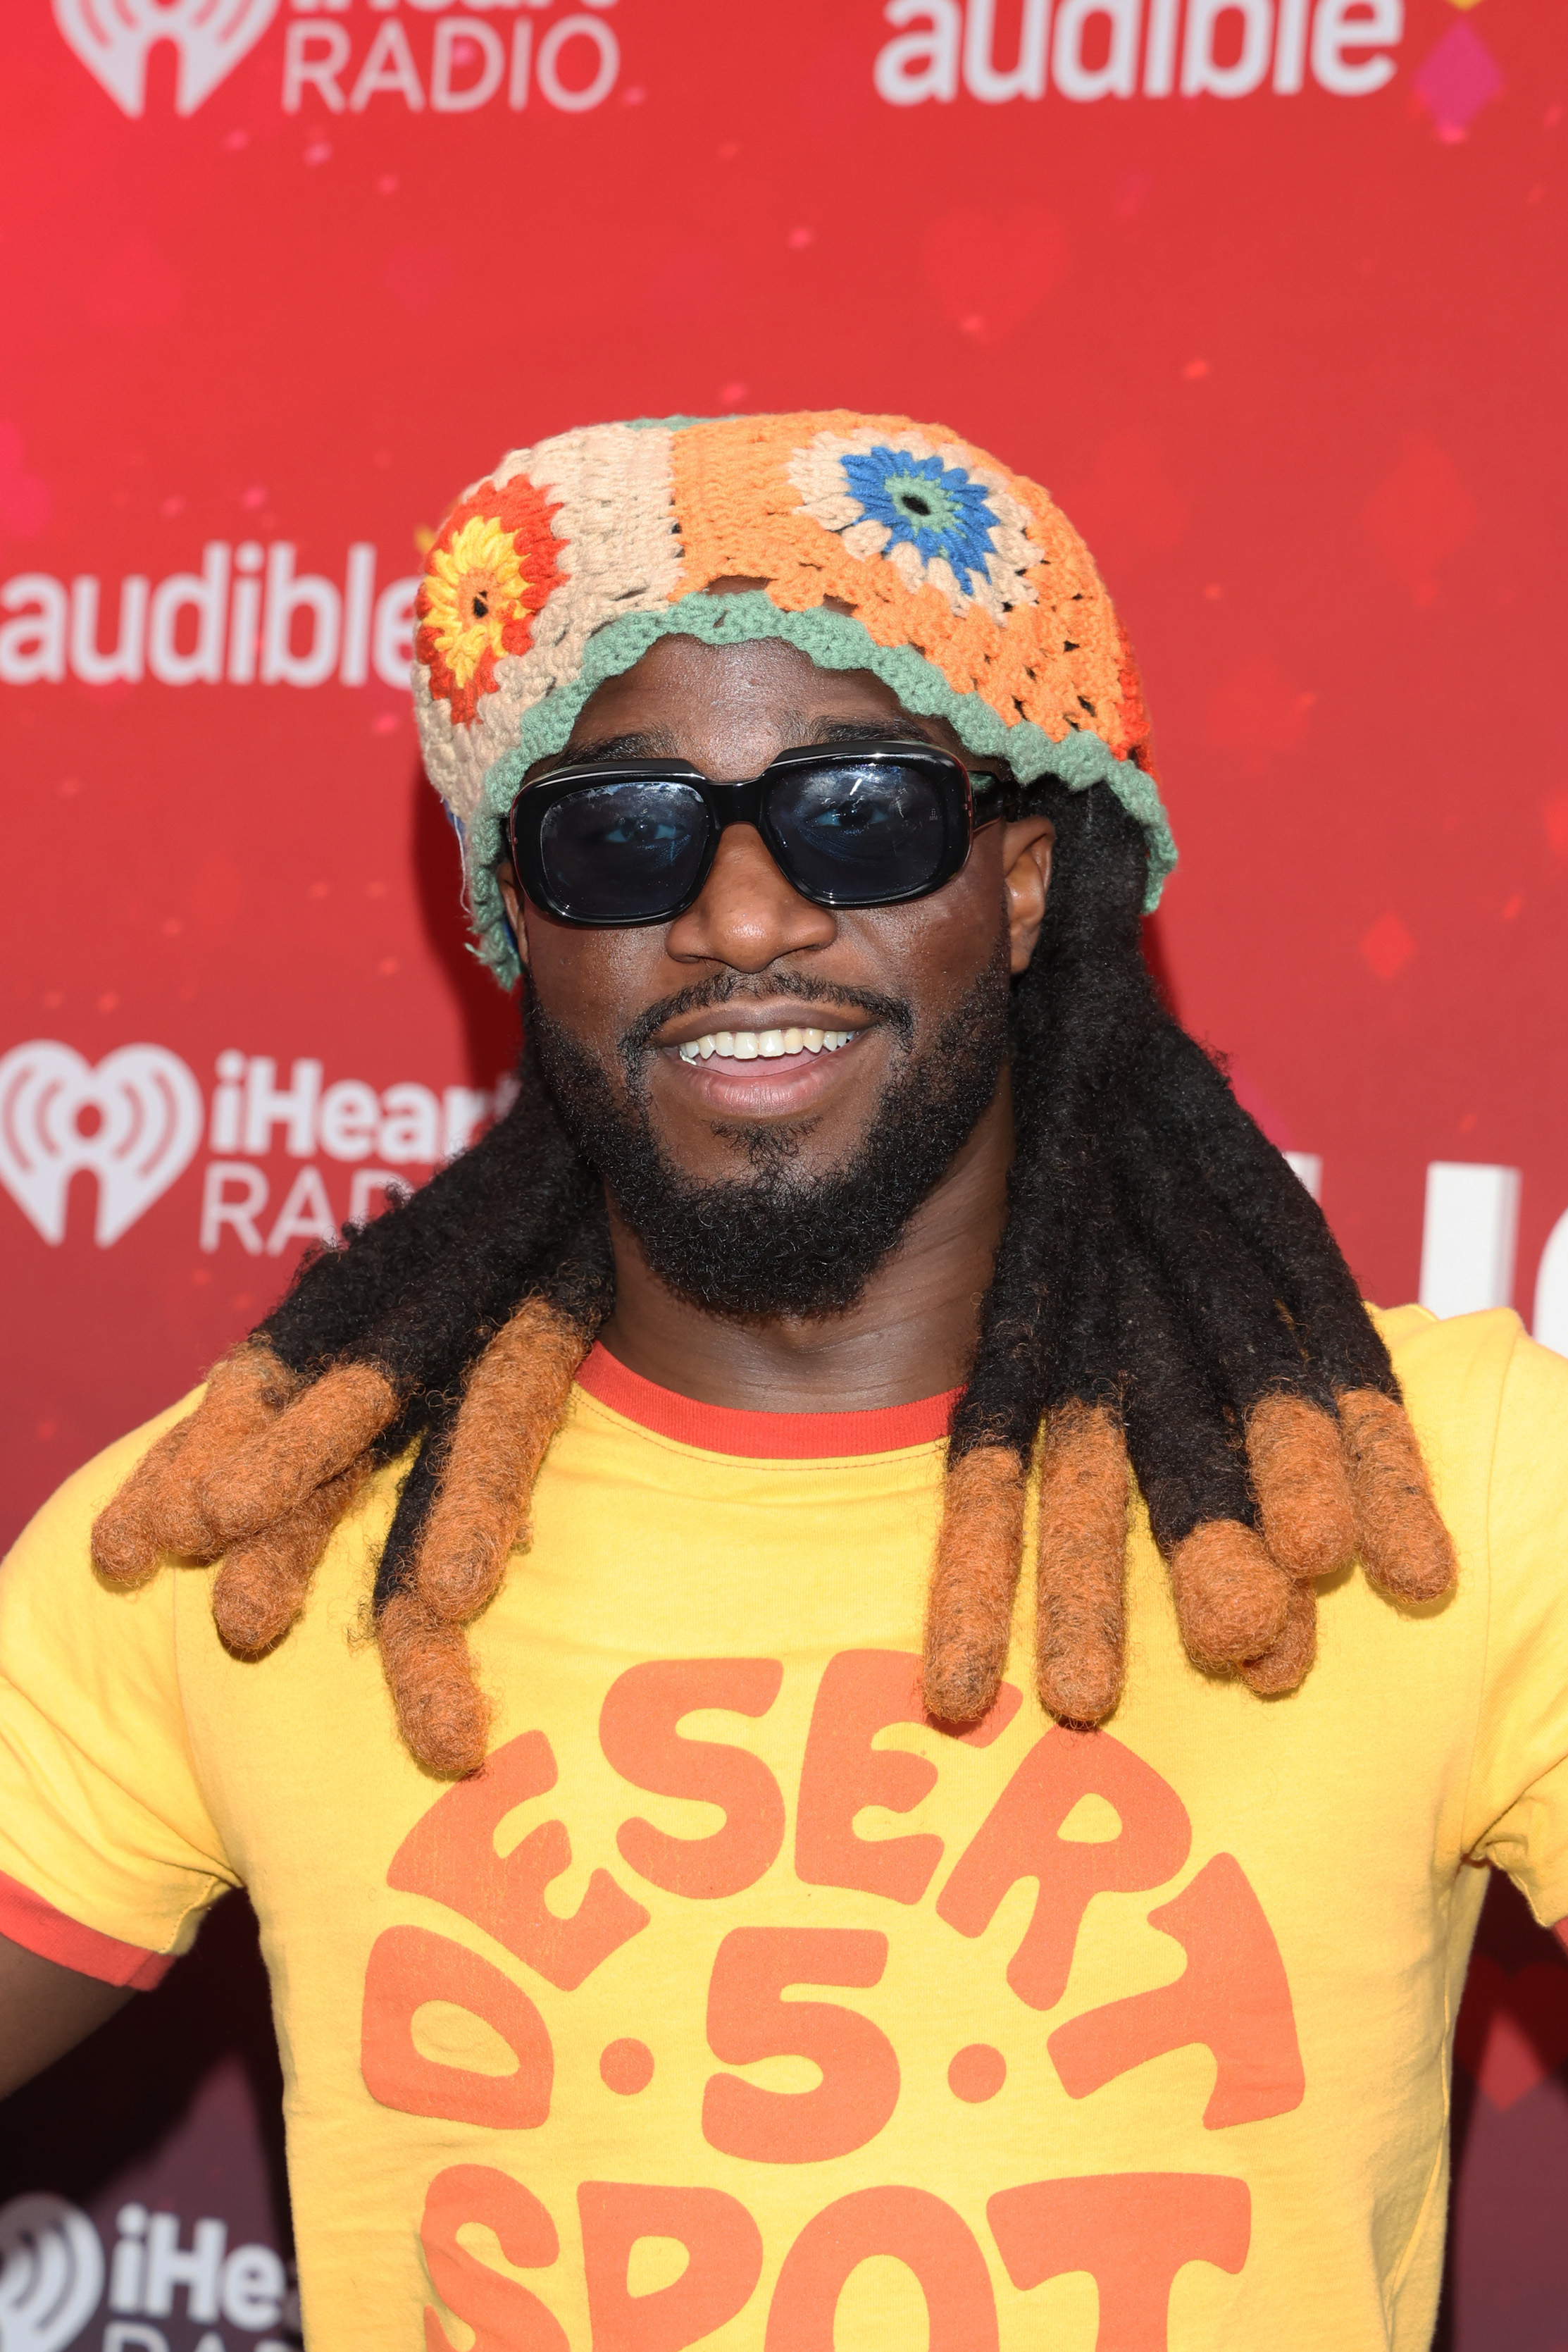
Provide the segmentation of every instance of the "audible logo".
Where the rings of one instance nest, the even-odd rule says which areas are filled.
[[[1086,103],[1108,97],[1240,99],[1267,86],[1280,97],[1300,94],[1311,80],[1331,95],[1359,98],[1383,89],[1396,69],[1389,52],[1404,36],[1404,0],[1061,0],[1052,21],[1050,0],[1023,0],[1016,35],[999,37],[997,0],[886,0],[883,16],[898,35],[879,52],[873,69],[876,91],[887,104],[907,108],[929,100],[950,103],[963,91],[985,105],[1045,98],[1049,87],[1069,102]]]
[[[96,575],[78,575],[69,583],[43,572],[18,573],[1,586],[0,681],[13,685],[61,681],[69,673],[88,685],[141,681],[146,674],[171,687],[206,683],[319,686],[330,680],[359,687],[373,673],[388,686],[408,687],[417,577],[397,578],[377,591],[375,545],[358,541],[349,548],[341,581],[298,571],[295,543],[214,541],[204,548],[201,571],[175,572],[153,586],[147,575],[129,574],[119,584],[118,605],[105,642],[104,583]]]

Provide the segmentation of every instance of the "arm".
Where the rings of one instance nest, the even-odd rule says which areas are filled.
[[[110,1589],[93,1572],[89,1542],[93,1517],[162,1424],[153,1423],[84,1467],[42,1508],[0,1568],[0,2097],[80,2042],[118,2010],[130,1991],[150,1990],[193,1939],[201,1918],[235,1877],[195,1780],[175,1654],[180,1581],[167,1570],[129,1593]],[[190,1595],[203,1633],[208,1622],[204,1591]]]
[[[96,2030],[132,1997],[131,1988],[110,1984],[38,1956],[4,1937],[0,1937],[0,2098],[18,2087]]]
[[[1439,1335],[1472,1333],[1472,1360],[1444,1399],[1451,1415],[1469,1416],[1474,1432],[1470,1463],[1461,1433],[1445,1466],[1455,1484],[1478,1476],[1490,1415],[1483,1407],[1491,1337],[1513,1331],[1486,1469],[1485,1544],[1477,1570],[1486,1577],[1486,1663],[1461,1843],[1469,1860],[1485,1860],[1512,1877],[1537,1919],[1568,1948],[1568,1360],[1527,1338],[1511,1317],[1500,1312],[1462,1317],[1434,1328]]]

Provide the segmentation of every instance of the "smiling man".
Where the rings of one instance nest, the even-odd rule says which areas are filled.
[[[308,2345],[849,2352],[929,2338],[933,2350],[1425,2347],[1441,2274],[1452,2018],[1490,1860],[1552,1921],[1568,1910],[1568,1646],[1561,1602],[1566,1371],[1508,1317],[1368,1316],[1317,1209],[1148,984],[1138,931],[1174,860],[1133,659],[1087,552],[1044,492],[941,429],[840,413],[591,428],[514,455],[457,505],[433,548],[415,650],[425,761],[461,834],[480,952],[526,1000],[521,1093],[505,1120],[418,1195],[319,1258],[204,1391],[80,1472],[27,1530],[0,1583],[0,2080],[17,2081],[161,1973],[225,1887],[244,1883],[259,1915],[280,2032]]]

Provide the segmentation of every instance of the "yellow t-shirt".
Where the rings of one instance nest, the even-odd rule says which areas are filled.
[[[282,2051],[307,2340],[313,2352],[901,2352],[929,2338],[933,2352],[1197,2352],[1427,2347],[1437,2293],[1446,2202],[1448,2053],[1488,1860],[1512,1874],[1544,1922],[1568,1914],[1568,1369],[1500,1312],[1440,1324],[1411,1308],[1385,1324],[1463,1570],[1449,1603],[1401,1613],[1351,1575],[1322,1593],[1320,1663],[1298,1695],[1267,1703],[1187,1664],[1146,1525],[1133,1539],[1128,1695],[1108,1732],[1073,1736],[1044,1722],[1029,1687],[1030,1626],[1020,1621],[1007,1702],[963,1742],[918,1719],[913,1681],[942,1465],[936,1443],[840,1458],[747,1459],[647,1427],[580,1389],[538,1483],[533,1541],[473,1636],[498,1720],[486,1771],[445,1789],[399,1747],[365,1615],[371,1549],[390,1517],[390,1473],[333,1539],[301,1623],[265,1662],[237,1663],[214,1638],[205,1570],[169,1570],[134,1596],[104,1591],[88,1569],[89,1521],[152,1433],[127,1440],[77,1475],[37,1517],[0,1575],[0,1869],[48,1916],[147,1954],[183,1949],[220,1891],[243,1882],[259,1915]]]

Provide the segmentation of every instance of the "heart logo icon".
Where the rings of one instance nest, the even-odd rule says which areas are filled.
[[[123,1046],[93,1067],[70,1047],[54,1041],[34,1041],[18,1046],[0,1060],[0,1179],[44,1239],[55,1245],[64,1241],[69,1181],[78,1170],[89,1170],[99,1180],[94,1240],[102,1248],[116,1241],[183,1172],[199,1144],[204,1122],[204,1100],[197,1082],[183,1062],[164,1047],[149,1045]],[[84,1118],[97,1122],[84,1130]]]
[[[145,107],[147,57],[155,42],[171,41],[177,53],[176,110],[181,117],[191,115],[259,40],[277,14],[281,0],[231,0],[226,7],[212,0],[113,0],[112,6],[90,0],[53,0],[56,23],[71,49],[128,116],[141,118]]]
[[[105,2273],[101,2243],[89,2218],[77,2207],[47,2192],[18,2196],[0,2209],[0,2352],[57,2352],[76,2338],[97,2308]]]

